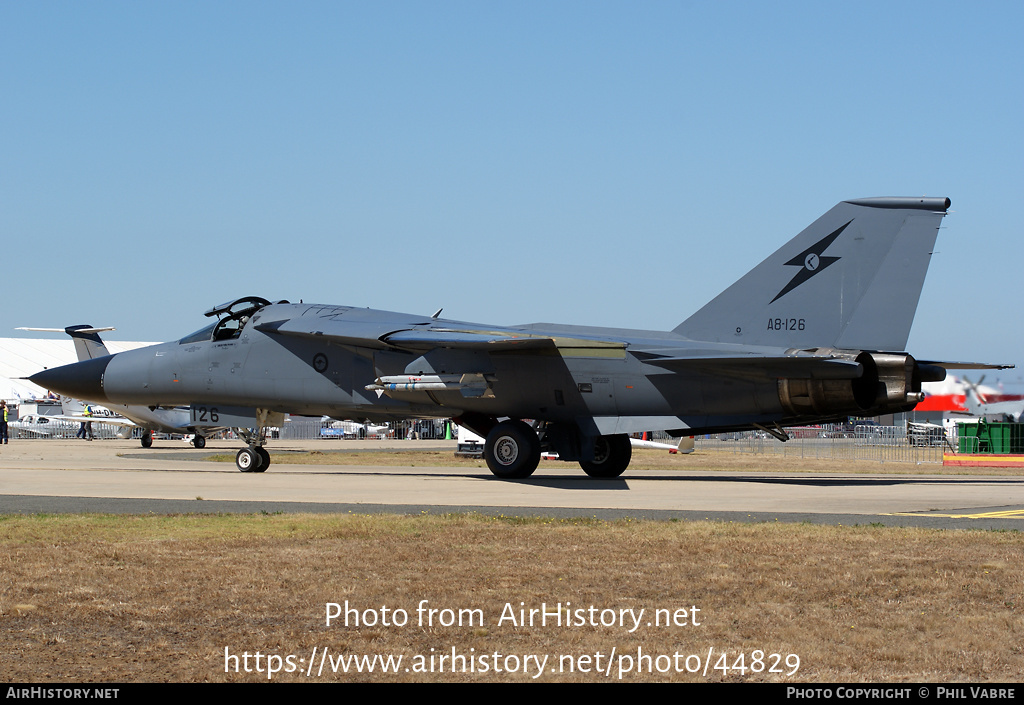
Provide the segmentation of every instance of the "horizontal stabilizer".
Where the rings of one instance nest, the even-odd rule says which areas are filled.
[[[71,326],[73,327],[57,328],[27,327],[19,327],[15,330],[47,332],[66,332],[73,337],[75,333],[85,334],[112,331],[117,329],[114,327],[91,327],[87,326],[79,327]]]
[[[928,361],[927,361],[921,360],[918,364],[926,365],[930,365],[947,369],[1011,369],[1016,366],[1012,364],[985,363],[971,362]]]
[[[110,355],[98,333],[117,330],[113,327],[94,327],[83,324],[59,328],[48,328],[20,327],[16,330],[48,332],[65,332],[73,339],[76,352],[79,361],[89,360]]]

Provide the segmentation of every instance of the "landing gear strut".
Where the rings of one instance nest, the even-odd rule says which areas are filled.
[[[248,447],[240,450],[236,455],[236,465],[241,472],[265,472],[271,463],[270,453],[263,447],[266,439],[266,431],[264,427],[257,430],[236,428],[235,432],[246,441]]]

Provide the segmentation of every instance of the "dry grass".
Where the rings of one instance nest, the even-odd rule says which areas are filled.
[[[878,681],[1016,681],[1024,669],[1022,611],[1024,603],[1024,542],[1018,533],[764,524],[554,521],[513,518],[276,515],[270,516],[95,517],[0,517],[0,642],[7,681],[205,681],[264,680],[266,675],[224,673],[224,652],[307,657],[314,647],[359,654],[451,654],[533,654],[550,656],[543,680],[606,680],[601,674],[551,674],[560,654],[652,654],[730,652],[729,662],[756,649],[800,656],[801,666],[796,676],[710,672],[706,680]],[[576,607],[647,610],[698,607],[701,626],[637,629],[498,626],[504,604],[570,602]],[[361,609],[404,608],[413,623],[405,627],[325,627],[325,603],[347,601]],[[422,628],[414,625],[420,599],[436,607],[481,609],[485,625]],[[323,675],[320,680],[530,680],[523,674],[401,674]],[[704,680],[699,674],[629,674],[625,680]],[[305,675],[281,673],[274,680],[306,680]]]

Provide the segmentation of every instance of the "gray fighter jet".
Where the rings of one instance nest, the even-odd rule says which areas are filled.
[[[631,460],[630,432],[664,430],[675,436],[759,428],[785,441],[784,427],[911,410],[922,399],[921,382],[943,380],[946,368],[977,365],[917,360],[904,351],[938,229],[951,201],[943,198],[870,198],[840,203],[672,331],[664,332],[538,324],[504,327],[345,306],[276,302],[252,296],[211,308],[205,315],[217,321],[179,340],[44,371],[30,377],[37,385],[69,395],[104,403],[190,407],[193,426],[236,426],[249,445],[236,455],[242,471],[265,471],[271,459],[264,447],[267,427],[280,425],[284,413],[375,421],[420,417],[452,417],[486,438],[485,457],[492,472],[501,478],[524,478],[536,469],[542,449],[579,463],[588,475],[605,478],[620,476]]]

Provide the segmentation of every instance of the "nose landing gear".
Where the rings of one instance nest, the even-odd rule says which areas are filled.
[[[271,463],[270,453],[263,447],[266,441],[266,427],[261,427],[257,430],[238,428],[233,429],[249,446],[240,450],[236,455],[236,465],[241,472],[265,472]]]
[[[261,446],[252,446],[239,450],[236,456],[236,465],[241,472],[265,472],[271,461],[269,453],[266,449]]]

